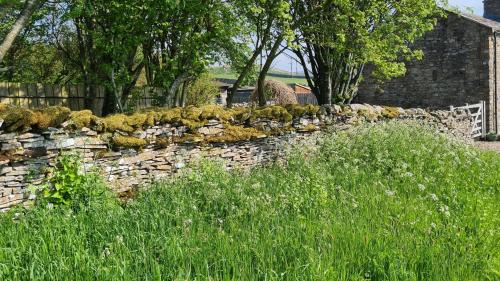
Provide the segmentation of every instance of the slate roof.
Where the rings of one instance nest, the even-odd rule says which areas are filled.
[[[464,13],[459,13],[458,16],[460,16],[464,18],[477,23],[481,25],[485,26],[494,30],[495,31],[500,31],[500,22],[492,20],[476,15]]]

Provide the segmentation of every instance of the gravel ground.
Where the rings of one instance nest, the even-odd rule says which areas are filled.
[[[478,147],[482,149],[495,151],[500,152],[500,142],[487,142],[479,141],[475,143]]]

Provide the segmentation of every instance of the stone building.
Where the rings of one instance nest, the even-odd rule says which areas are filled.
[[[403,77],[387,81],[382,85],[378,85],[371,79],[369,74],[360,86],[359,95],[354,102],[409,107],[420,107],[443,108],[453,105],[458,106],[486,101],[487,131],[499,133],[500,111],[499,85],[500,81],[500,0],[485,0],[485,17],[449,11],[447,17],[441,19],[433,31],[426,34],[424,38],[416,43],[416,47],[424,51],[424,60],[407,62],[407,74]]]

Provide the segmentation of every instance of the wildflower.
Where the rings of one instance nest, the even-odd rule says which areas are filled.
[[[124,240],[123,237],[124,236],[118,235],[117,234],[116,239],[118,243],[123,243]]]
[[[192,219],[188,219],[184,221],[184,227],[188,227],[191,226],[193,222]]]
[[[432,224],[431,222],[431,227],[432,229],[436,229],[437,227],[437,225],[433,222]]]
[[[395,196],[396,192],[395,191],[387,190],[385,192],[387,196],[391,196],[389,197]]]
[[[421,191],[423,191],[427,188],[422,184],[418,184],[418,189]]]
[[[450,215],[449,208],[447,205],[441,205],[439,209],[439,211],[445,215],[447,217],[451,216]]]
[[[406,172],[405,175],[407,177],[413,177],[414,175],[414,174],[410,172]]]
[[[439,199],[437,195],[433,193],[432,193],[429,195],[432,201],[438,201]]]
[[[107,257],[111,255],[110,249],[107,247],[103,250],[102,255],[103,257]]]

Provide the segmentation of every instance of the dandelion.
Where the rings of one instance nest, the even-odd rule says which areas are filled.
[[[422,184],[418,184],[418,189],[421,191],[425,191],[426,187]]]

